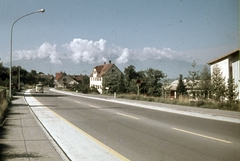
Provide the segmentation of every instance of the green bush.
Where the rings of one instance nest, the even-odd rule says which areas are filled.
[[[205,105],[205,102],[201,100],[199,101],[197,101],[196,104],[197,107],[200,107]]]

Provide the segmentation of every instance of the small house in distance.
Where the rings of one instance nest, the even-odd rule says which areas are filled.
[[[103,91],[102,87],[103,88],[104,75],[108,74],[117,73],[119,75],[123,74],[122,73],[118,68],[116,65],[111,63],[111,61],[110,59],[108,65],[105,61],[103,65],[99,65],[94,67],[90,76],[90,88],[94,87],[98,90],[101,95]]]
[[[55,88],[67,88],[74,84],[78,84],[79,83],[75,80],[69,75],[68,75],[64,72],[59,72],[61,73],[56,73],[55,80],[54,79]]]

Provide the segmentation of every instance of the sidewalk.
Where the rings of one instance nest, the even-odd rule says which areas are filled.
[[[6,161],[10,160],[17,161],[19,160],[24,161],[31,161],[36,160],[47,161],[51,160],[52,161],[61,161],[66,160],[66,158],[58,147],[50,137],[44,130],[40,123],[36,119],[34,115],[26,104],[23,95],[19,93],[18,95],[13,97],[12,104],[9,108],[8,114],[7,114],[5,123],[4,123],[3,127],[0,127],[0,161]]]

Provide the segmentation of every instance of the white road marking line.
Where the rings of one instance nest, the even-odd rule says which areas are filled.
[[[240,124],[240,119],[238,118],[234,118],[226,116],[217,115],[209,113],[210,114],[204,113],[206,114],[195,111],[183,111],[176,109],[172,109],[160,106],[153,105],[149,105],[143,104],[136,102],[125,102],[120,100],[114,99],[110,99],[96,98],[84,95],[79,95],[79,93],[74,94],[67,92],[57,90],[52,88],[51,91],[64,94],[77,96],[78,97],[88,98],[91,99],[100,100],[104,101],[117,103],[129,105],[136,106],[143,108],[146,108],[154,110],[166,112],[178,114],[189,116],[197,117],[207,119],[215,120],[220,121],[224,121],[229,122],[236,123]]]
[[[131,118],[135,119],[139,119],[139,118],[128,115],[122,113],[118,113],[116,114],[120,115]]]
[[[88,106],[99,109],[99,107],[91,105]]]
[[[73,101],[76,103],[82,104],[80,103],[82,102],[77,101]]]
[[[186,133],[201,137],[213,140],[216,140],[217,141],[226,143],[231,144],[232,142],[220,139],[208,136],[196,133],[195,133],[188,131],[176,128],[172,128],[172,129]]]

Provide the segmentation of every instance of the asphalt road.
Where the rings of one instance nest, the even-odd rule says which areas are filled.
[[[160,111],[129,105],[94,99],[57,93],[56,93],[46,88],[45,93],[31,93],[35,98],[44,105],[72,124],[117,152],[130,160],[139,161],[156,161],[160,160],[167,161],[175,160],[180,161],[203,161],[235,161],[240,160],[240,124],[223,121],[219,121],[172,113]]]

